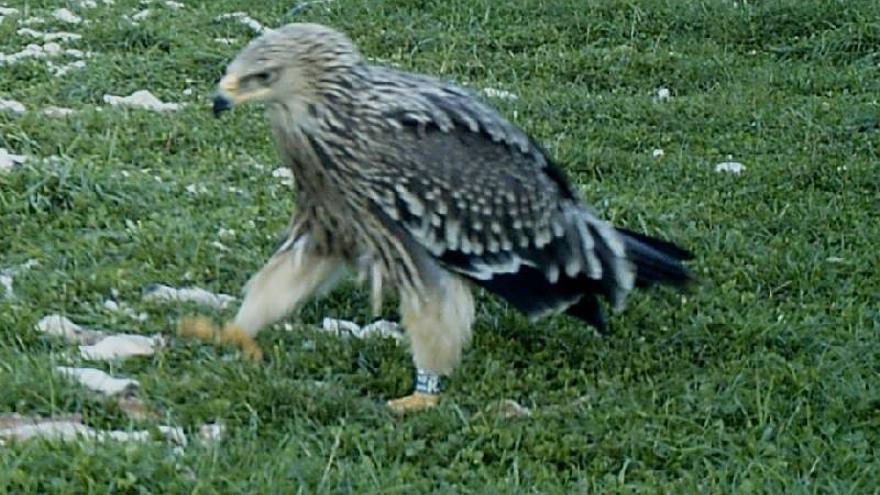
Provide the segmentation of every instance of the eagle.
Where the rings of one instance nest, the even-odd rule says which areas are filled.
[[[693,255],[672,243],[613,226],[598,217],[560,167],[539,144],[473,92],[449,81],[368,63],[345,33],[320,24],[294,23],[266,32],[249,43],[227,66],[212,103],[215,116],[247,102],[264,104],[279,153],[294,175],[296,208],[279,248],[244,287],[244,299],[233,320],[220,329],[201,318],[183,321],[181,331],[239,345],[252,357],[261,357],[253,337],[262,329],[300,307],[306,300],[331,288],[345,268],[357,268],[369,278],[374,309],[381,303],[382,292],[390,290],[398,294],[401,322],[409,338],[415,369],[415,391],[387,404],[396,413],[428,409],[439,403],[443,383],[460,362],[474,323],[474,288],[484,288],[531,318],[564,313],[603,330],[607,324],[602,305],[621,310],[631,289],[659,284],[683,288],[694,278],[683,263]]]

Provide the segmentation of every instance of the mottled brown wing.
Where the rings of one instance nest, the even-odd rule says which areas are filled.
[[[384,171],[385,176],[373,176],[370,185],[374,200],[390,221],[403,226],[413,239],[449,269],[462,274],[513,302],[522,311],[532,315],[562,310],[579,301],[587,293],[601,293],[617,303],[633,283],[621,241],[614,230],[593,215],[581,203],[564,176],[525,135],[488,106],[458,88],[424,84],[410,89],[422,97],[403,100],[399,108],[391,106],[384,116],[386,123],[376,141],[384,142],[371,157],[374,169]]]

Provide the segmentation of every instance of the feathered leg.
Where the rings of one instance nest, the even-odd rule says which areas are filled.
[[[400,307],[402,322],[410,337],[416,373],[416,388],[413,394],[388,402],[388,407],[398,413],[414,412],[437,406],[440,398],[440,382],[442,377],[450,375],[456,366],[460,363],[463,349],[469,343],[474,315],[474,302],[469,287],[459,277],[445,272],[424,294],[419,295],[404,291],[401,295]]]
[[[320,255],[310,248],[307,235],[293,242],[287,243],[271,257],[263,268],[251,277],[244,288],[245,298],[234,319],[219,330],[206,318],[187,319],[181,322],[180,333],[223,344],[230,344],[241,348],[250,359],[260,360],[263,354],[252,338],[263,328],[275,322],[294,310],[301,304],[317,292],[329,290],[336,281],[344,266],[344,260]]]

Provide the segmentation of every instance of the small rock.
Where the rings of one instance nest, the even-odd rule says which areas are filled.
[[[65,75],[69,72],[76,69],[83,69],[86,65],[86,61],[79,60],[67,64],[61,65],[57,65],[50,62],[48,64],[49,68],[55,77],[60,77]]]
[[[531,416],[532,413],[530,409],[521,405],[513,400],[508,399],[501,401],[498,408],[499,412],[506,418],[521,417],[526,417]]]
[[[282,178],[293,178],[293,175],[291,171],[288,167],[280,167],[275,169],[274,169],[272,173],[273,177]]]
[[[401,326],[398,323],[385,320],[379,320],[362,327],[358,337],[361,338],[365,338],[375,336],[386,338],[389,337],[401,342],[404,338],[404,333]]]
[[[653,150],[652,154],[653,158],[658,159],[662,158],[666,155],[663,149],[658,148]]]
[[[29,269],[38,264],[36,260],[31,259],[26,262],[16,267],[12,267],[0,270],[0,284],[4,289],[3,298],[10,299],[15,297],[14,290],[14,277],[23,271],[29,270]]]
[[[236,301],[235,297],[223,293],[216,294],[201,288],[195,287],[177,289],[166,285],[157,284],[147,288],[142,300],[149,301],[193,302],[220,309],[224,309],[228,306]]]
[[[70,24],[78,24],[82,22],[82,19],[69,10],[65,8],[60,8],[53,11],[53,17],[58,20]]]
[[[132,15],[131,19],[138,22],[143,20],[151,16],[153,12],[149,9],[145,9],[141,11]]]
[[[657,89],[655,99],[658,101],[666,101],[670,99],[672,95],[671,96],[671,92],[668,88],[662,87]]]
[[[357,332],[359,332],[361,327],[356,323],[351,321],[325,317],[322,322],[322,329],[334,335],[341,336],[346,335],[353,335]]]
[[[139,381],[125,378],[115,378],[101,370],[93,368],[80,368],[59,366],[55,368],[59,373],[67,377],[75,380],[87,388],[105,395],[111,396],[131,392],[139,387]]]
[[[96,430],[83,424],[81,416],[66,416],[45,418],[37,417],[27,417],[13,414],[0,417],[0,439],[15,441],[26,441],[38,438],[49,441],[68,442],[86,440],[90,440],[98,442],[112,441],[125,442],[143,442],[150,441],[153,437],[149,431]],[[186,436],[181,428],[161,425],[156,428],[165,440],[180,445],[186,445]]]
[[[234,19],[247,26],[257,33],[262,33],[268,30],[267,28],[244,12],[235,12],[233,13],[221,14],[214,19],[219,20]]]
[[[494,98],[514,100],[518,99],[518,96],[515,94],[505,90],[501,90],[489,87],[482,89],[483,94],[490,98]]]
[[[118,302],[112,299],[104,300],[103,307],[109,311],[124,315],[138,321],[143,322],[148,319],[148,315],[144,312],[138,313],[130,306],[124,302]]]
[[[20,25],[28,26],[45,24],[45,20],[43,17],[36,16],[30,17],[19,21]]]
[[[70,342],[89,345],[97,342],[106,337],[106,333],[101,331],[84,328],[74,323],[66,317],[57,314],[53,314],[42,318],[36,325],[36,330],[42,333],[53,336],[60,337]]]
[[[60,41],[73,41],[81,39],[81,35],[75,33],[65,32],[55,32],[53,33],[37,31],[29,28],[22,28],[17,31],[17,34],[24,36],[29,36],[41,39],[45,42]]]
[[[139,90],[128,96],[123,97],[105,94],[103,98],[104,102],[114,106],[118,105],[127,107],[159,111],[172,111],[180,109],[180,105],[176,103],[164,103],[147,90]]]
[[[123,359],[134,356],[146,356],[153,355],[158,348],[164,347],[165,341],[163,337],[159,335],[148,336],[132,334],[116,334],[105,337],[93,345],[84,345],[79,347],[80,355],[86,360],[110,360]]]
[[[73,109],[63,107],[53,106],[47,106],[42,109],[41,113],[49,117],[56,118],[62,118],[66,117],[75,113]]]
[[[190,194],[196,195],[197,194],[205,194],[209,192],[207,188],[204,184],[191,184],[186,186],[185,190]]]
[[[745,165],[739,162],[731,161],[727,161],[719,163],[715,166],[715,171],[719,173],[730,173],[735,175],[739,175],[746,169]]]
[[[222,438],[225,433],[225,428],[222,424],[212,423],[200,425],[199,432],[199,438],[201,442],[207,444],[214,443],[222,439]]]
[[[157,428],[164,438],[169,441],[183,447],[187,445],[188,441],[183,429],[179,427],[173,427],[165,425],[159,425]]]
[[[13,279],[12,275],[4,272],[0,272],[0,284],[4,289],[4,298],[11,298],[14,296],[13,287]]]
[[[0,148],[0,173],[7,172],[14,168],[14,167],[23,163],[26,161],[26,157],[22,155],[18,155],[9,153],[5,148]]]
[[[361,339],[375,336],[384,337],[389,337],[399,341],[403,339],[404,335],[399,324],[384,320],[377,321],[362,327],[356,323],[351,321],[325,317],[322,322],[322,330],[326,331],[334,335],[342,337],[353,337]]]

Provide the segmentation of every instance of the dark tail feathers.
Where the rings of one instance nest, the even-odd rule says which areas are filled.
[[[656,284],[669,285],[679,288],[686,288],[695,278],[681,262],[694,258],[692,253],[670,242],[654,238],[622,228],[615,229],[623,236],[628,257],[637,266],[636,287],[648,287]]]

